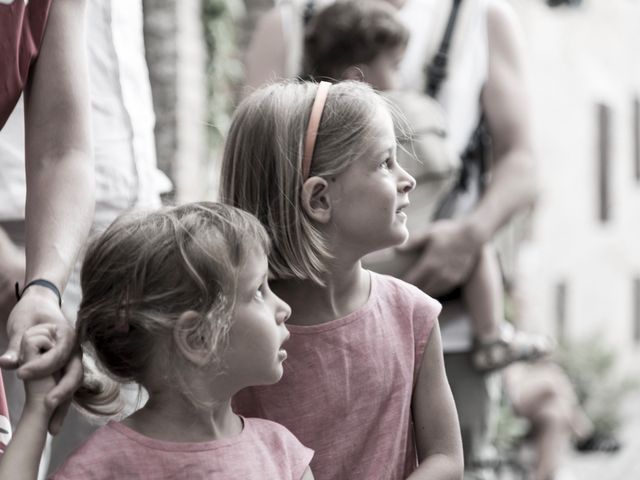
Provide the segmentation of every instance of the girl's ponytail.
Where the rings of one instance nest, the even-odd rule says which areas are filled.
[[[115,381],[105,374],[97,371],[95,366],[90,365],[87,361],[83,362],[84,372],[84,376],[82,384],[78,390],[74,394],[73,401],[80,409],[89,414],[97,416],[117,416],[123,412],[124,404],[120,396],[120,383]]]

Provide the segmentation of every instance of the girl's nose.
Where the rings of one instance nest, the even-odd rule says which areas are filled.
[[[401,193],[408,193],[414,189],[416,185],[416,181],[405,169],[400,166],[398,166],[399,169],[398,190]]]
[[[282,324],[286,322],[290,318],[291,314],[291,309],[288,304],[278,297],[278,303],[276,315],[276,319],[278,324]]]

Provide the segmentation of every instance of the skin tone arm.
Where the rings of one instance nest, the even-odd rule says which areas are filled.
[[[52,4],[47,27],[39,58],[34,66],[25,94],[26,175],[27,179],[26,224],[26,274],[24,279],[15,279],[27,282],[37,278],[45,278],[63,289],[78,253],[88,234],[93,212],[93,168],[90,150],[88,86],[85,61],[83,28],[84,0],[56,0]],[[53,323],[57,329],[57,341],[55,346],[45,354],[20,366],[17,374],[22,378],[40,378],[63,369],[63,377],[46,399],[52,406],[70,397],[81,380],[82,368],[79,355],[70,356],[75,342],[73,330],[62,314],[56,295],[47,288],[36,286],[29,288],[10,313],[6,326],[10,341],[8,350],[0,359],[2,368],[16,368],[22,334],[30,326],[43,323]],[[66,411],[63,407],[52,419],[51,432],[56,433]]]
[[[514,12],[504,2],[492,1],[487,12],[489,40],[489,76],[483,91],[481,100],[493,142],[494,161],[491,181],[474,211],[465,218],[434,222],[426,232],[411,239],[403,249],[424,248],[424,255],[414,268],[404,278],[432,295],[442,294],[466,280],[474,265],[481,247],[517,212],[533,204],[537,191],[531,134],[529,101],[523,69],[522,38]]]
[[[246,84],[252,90],[261,86],[268,82],[278,78],[283,78],[287,77],[286,66],[289,53],[288,48],[288,43],[284,37],[281,13],[278,7],[274,7],[261,17],[257,24],[248,47],[245,60],[246,72]]]
[[[55,381],[51,375],[40,379],[25,382],[26,399],[25,406],[15,432],[4,454],[0,456],[0,478],[9,478],[17,480],[36,480],[41,456],[45,444],[47,429],[53,409],[46,400],[48,392],[55,387]],[[41,324],[30,328],[22,335],[21,352],[24,361],[30,361],[37,358],[54,346],[56,339],[56,326],[51,324]]]
[[[412,410],[416,443],[419,462],[419,466],[406,480],[461,480],[463,476],[463,463],[462,444],[459,425],[453,397],[446,377],[439,326],[436,322],[425,350],[412,401]]]

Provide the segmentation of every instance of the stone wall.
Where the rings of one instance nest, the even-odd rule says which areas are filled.
[[[203,187],[199,181],[202,169],[206,167],[206,137],[205,126],[207,95],[204,75],[205,67],[205,51],[202,29],[200,0],[143,0],[145,25],[145,41],[156,116],[156,143],[159,167],[174,181],[174,200],[179,201],[204,199]]]
[[[579,8],[548,8],[543,3],[529,0],[511,0],[525,29],[528,72],[533,99],[533,113],[541,192],[535,219],[532,239],[522,258],[522,271],[526,279],[523,290],[531,325],[571,339],[581,339],[597,336],[600,343],[619,351],[629,364],[637,360],[640,349],[638,326],[640,314],[640,182],[636,175],[637,125],[634,126],[634,106],[640,97],[640,65],[638,61],[638,46],[640,42],[640,3],[619,0],[585,0]],[[608,146],[602,146],[599,125],[604,110],[608,119]],[[607,219],[602,219],[600,195],[604,187],[607,193]],[[603,177],[601,162],[604,150],[608,159],[608,174]]]

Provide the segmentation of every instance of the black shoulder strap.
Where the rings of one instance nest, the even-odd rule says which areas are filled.
[[[453,0],[451,11],[448,20],[445,32],[438,51],[430,63],[426,67],[427,77],[426,94],[435,98],[439,92],[442,82],[447,78],[447,73],[448,53],[458,13],[462,0]]]
[[[314,0],[306,0],[303,12],[303,25],[307,25],[313,16],[315,12],[315,4]]]

